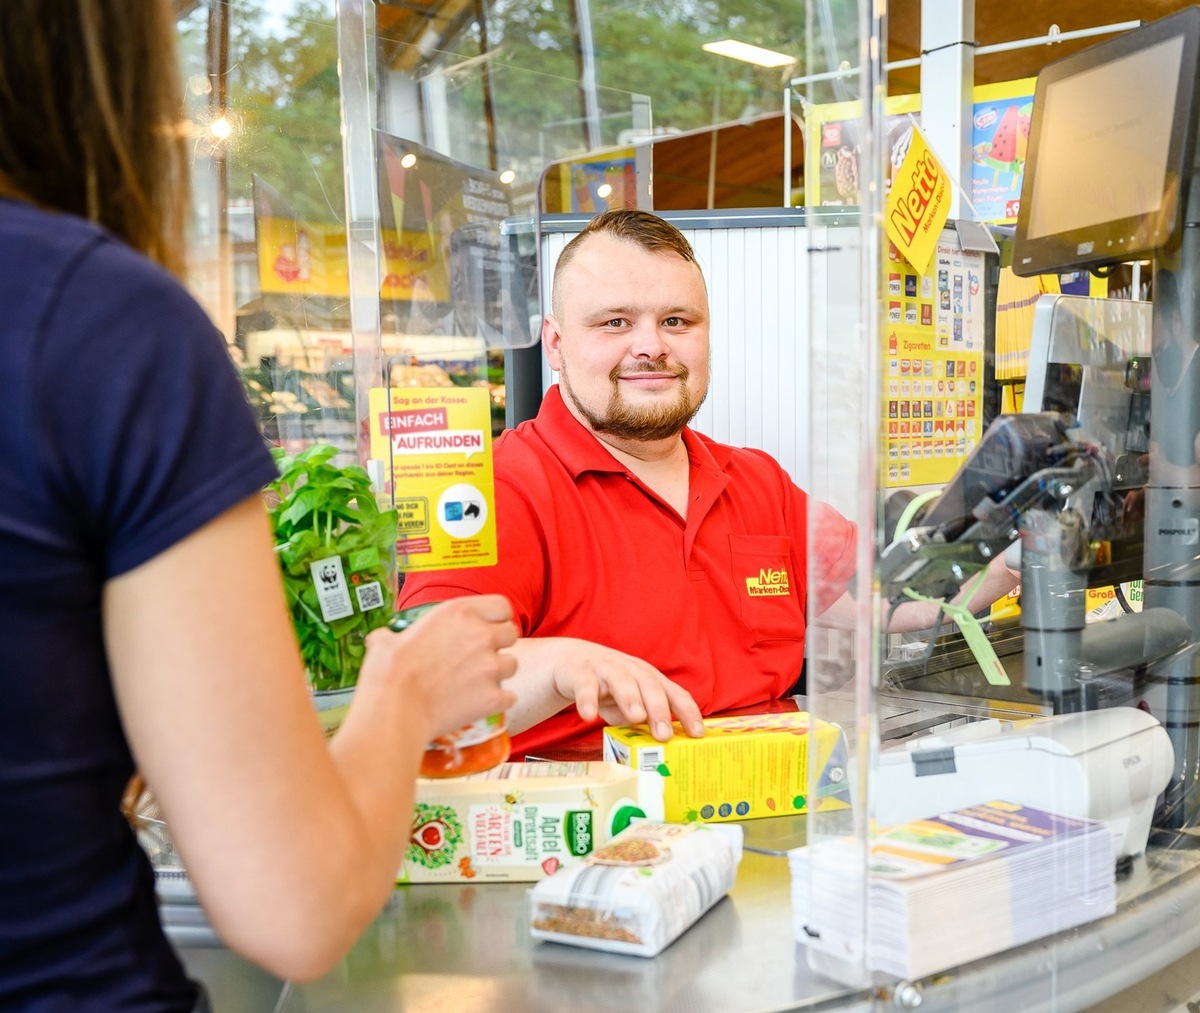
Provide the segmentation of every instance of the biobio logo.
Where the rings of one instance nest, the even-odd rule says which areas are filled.
[[[762,568],[757,575],[745,577],[748,595],[752,597],[757,596],[785,596],[790,594],[790,590],[787,571],[783,569]]]
[[[569,852],[575,856],[581,856],[589,854],[593,848],[593,813],[584,809],[580,811],[568,811],[564,822],[566,830],[566,841]]]

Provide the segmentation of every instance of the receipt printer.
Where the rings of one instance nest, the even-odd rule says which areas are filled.
[[[872,788],[875,821],[885,826],[991,800],[1002,800],[1064,814],[1109,821],[1115,836],[1117,857],[1134,856],[1145,850],[1157,798],[1167,786],[1174,768],[1174,752],[1169,736],[1154,716],[1130,706],[1012,721],[986,720],[961,725],[944,733],[912,739],[880,752],[879,775]]]

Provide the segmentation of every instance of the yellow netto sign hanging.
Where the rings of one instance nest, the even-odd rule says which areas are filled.
[[[888,236],[904,258],[920,275],[926,272],[949,212],[949,191],[947,174],[927,145],[919,128],[914,125],[908,150],[893,180],[885,204],[885,227]]]

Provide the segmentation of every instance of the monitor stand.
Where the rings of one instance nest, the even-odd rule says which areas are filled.
[[[1200,630],[1200,354],[1196,341],[1200,336],[1200,174],[1194,168],[1186,200],[1183,226],[1169,244],[1157,252],[1152,305],[1153,362],[1151,382],[1149,479],[1146,486],[1144,552],[1145,607],[1168,607],[1183,617],[1194,634]],[[1167,828],[1194,826],[1200,813],[1197,770],[1200,754],[1200,680],[1194,647],[1151,667],[1146,705],[1166,728],[1175,751],[1175,771],[1166,793]]]

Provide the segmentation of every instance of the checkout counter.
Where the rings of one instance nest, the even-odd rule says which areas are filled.
[[[851,984],[815,971],[806,945],[796,939],[787,851],[822,837],[851,830],[851,812],[745,820],[743,857],[733,891],[656,958],[646,959],[533,940],[529,932],[528,883],[414,884],[398,887],[388,905],[335,972],[305,986],[279,981],[221,946],[186,883],[160,877],[163,920],[189,971],[207,986],[217,1011],[442,1013],[446,1009],[480,1011],[640,1010],[649,1013],[732,1013],[793,1010],[1085,1010],[1136,987],[1139,1009],[1165,1008],[1176,979],[1200,993],[1200,976],[1162,979],[1159,1007],[1149,978],[1200,948],[1200,836],[1160,818],[1146,848],[1120,869],[1114,914],[915,982],[876,974]],[[1147,622],[1129,613],[1111,627],[1087,623],[1080,606],[1084,583],[1112,578],[1111,561],[1093,572],[1068,565],[1079,556],[1055,551],[1022,554],[1023,588],[1070,586],[1070,594],[1045,594],[1015,622],[995,623],[989,637],[1010,677],[1008,685],[993,685],[953,633],[925,645],[895,643],[883,652],[870,723],[863,724],[860,699],[850,684],[784,703],[842,726],[852,755],[869,756],[874,735],[885,749],[956,733],[989,718],[1004,721],[1097,708],[1136,707],[1155,675],[1152,659],[1122,646],[1128,632],[1169,662],[1190,654],[1188,630],[1168,618],[1147,633]],[[1094,481],[1062,482],[1065,460],[1090,468],[1091,457],[1071,449],[1080,438],[1109,439],[1116,435],[1063,426],[1057,413],[1037,413],[997,428],[999,442],[985,440],[956,480],[882,559],[878,569],[885,602],[909,586],[949,594],[1010,540],[1009,505],[1039,512],[1045,544],[1061,546],[1060,523],[1096,492]],[[1049,312],[1055,356],[1080,358],[1103,320],[1094,303],[1067,300]],[[1045,671],[1045,627],[1069,647],[1062,658],[1079,662],[1065,674]],[[1195,801],[1187,764],[1168,765],[1182,812]],[[1137,358],[1146,329],[1134,327],[1111,359]],[[1002,508],[993,513],[974,509],[963,527],[963,505],[984,499]],[[820,685],[819,659],[809,678]],[[1109,346],[1117,339],[1117,328],[1107,327]]]
[[[1166,1009],[1200,990],[1200,975],[1187,995],[1177,995],[1177,978],[1139,983],[1200,947],[1200,838],[1158,836],[1118,882],[1118,906],[1114,915],[915,983],[878,978],[868,986],[846,987],[809,969],[805,946],[795,941],[786,850],[805,843],[807,816],[793,815],[744,822],[745,848],[734,890],[662,953],[651,960],[532,940],[528,929],[527,882],[472,885],[417,884],[398,887],[389,904],[337,969],[314,983],[299,985],[279,981],[220,945],[188,890],[164,885],[162,911],[167,930],[191,973],[207,985],[216,1013],[334,1013],[442,1013],[447,1010],[552,1012],[566,1010],[658,1013],[750,1013],[754,1011],[915,1009],[1007,1013],[1013,1010],[1083,1010],[1135,986],[1138,1010]],[[881,727],[885,739],[924,735],[962,720],[939,704],[884,699]],[[852,699],[834,694],[825,703],[850,717]]]

